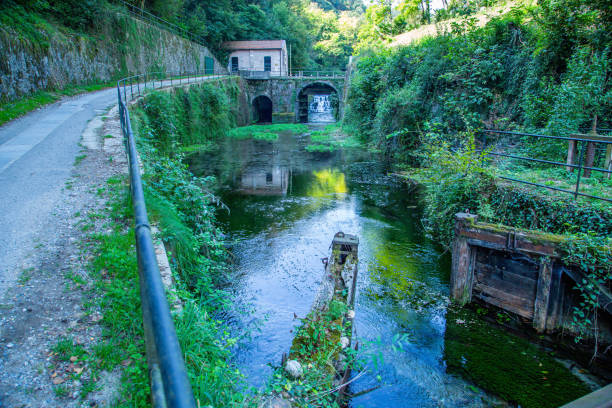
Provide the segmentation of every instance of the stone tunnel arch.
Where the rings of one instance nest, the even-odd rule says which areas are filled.
[[[296,118],[297,122],[306,123],[310,122],[312,118],[310,117],[313,113],[312,108],[313,99],[317,96],[328,96],[331,113],[322,117],[322,121],[326,121],[333,122],[337,121],[340,114],[340,94],[334,85],[326,82],[317,81],[304,86],[297,92],[297,101]]]
[[[259,95],[254,98],[252,102],[253,121],[260,123],[272,123],[272,118],[273,107],[272,100],[268,96],[264,95]]]

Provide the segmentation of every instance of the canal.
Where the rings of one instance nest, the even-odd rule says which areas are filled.
[[[321,258],[328,256],[332,236],[339,231],[359,235],[359,268],[354,339],[358,340],[367,373],[351,385],[351,394],[361,394],[350,401],[351,407],[455,407],[506,406],[506,402],[482,390],[461,368],[473,361],[483,361],[482,355],[474,356],[469,336],[461,343],[462,334],[469,328],[472,317],[449,311],[450,254],[426,236],[422,227],[418,192],[387,175],[384,166],[376,155],[355,149],[330,153],[310,153],[305,150],[310,136],[281,133],[277,141],[224,139],[218,151],[190,156],[190,166],[195,175],[216,175],[219,185],[218,194],[230,210],[218,213],[234,255],[232,282],[229,288],[235,308],[228,319],[233,330],[240,340],[234,351],[237,364],[251,386],[262,389],[272,373],[271,365],[279,365],[283,353],[289,352],[295,329],[311,307],[323,273]],[[525,382],[542,377],[538,369],[553,361],[511,335],[500,334],[495,342],[519,344],[518,359],[510,362],[520,372],[525,371]],[[492,345],[483,351],[488,371],[500,372],[495,362],[504,356]],[[565,384],[579,381],[568,373],[563,374]],[[556,386],[546,388],[543,396],[555,394]],[[515,398],[504,394],[505,400]]]

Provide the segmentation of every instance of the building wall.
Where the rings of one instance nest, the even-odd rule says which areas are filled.
[[[274,49],[272,50],[237,50],[232,52],[229,57],[228,64],[228,70],[231,70],[231,63],[232,57],[238,57],[239,61],[239,70],[258,71],[264,71],[264,56],[271,56],[271,76],[286,76],[288,71],[287,66],[288,62],[286,50],[282,49]]]

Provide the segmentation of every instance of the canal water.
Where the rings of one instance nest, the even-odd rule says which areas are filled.
[[[447,373],[445,350],[447,323],[447,316],[450,264],[450,255],[425,236],[421,227],[418,194],[386,174],[379,159],[361,151],[341,151],[333,153],[309,153],[304,149],[308,142],[308,135],[281,134],[277,142],[226,139],[217,152],[191,156],[191,170],[197,175],[216,175],[220,185],[219,195],[231,211],[219,214],[236,258],[230,291],[237,308],[231,319],[231,325],[237,335],[243,336],[233,353],[250,386],[263,388],[272,371],[271,365],[279,366],[283,353],[288,353],[297,325],[310,309],[323,274],[322,258],[328,256],[332,236],[339,231],[359,235],[359,271],[355,309],[355,339],[360,343],[360,354],[366,363],[367,373],[352,384],[350,391],[354,394],[376,388],[350,401],[351,407],[467,407],[489,406],[495,401],[485,393],[458,376]]]

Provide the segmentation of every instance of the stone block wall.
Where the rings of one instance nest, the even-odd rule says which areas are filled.
[[[205,57],[214,58],[216,72],[227,72],[207,48],[140,20],[120,14],[111,15],[112,24],[105,25],[95,38],[78,35],[68,35],[58,31],[45,31],[41,29],[40,35],[47,40],[43,43],[34,41],[9,27],[0,27],[0,100],[9,101],[30,95],[41,90],[63,89],[67,86],[99,82],[106,82],[137,73],[160,71],[173,72],[203,70]]]
[[[295,78],[277,78],[261,80],[249,79],[244,80],[246,93],[250,104],[249,108],[252,109],[252,102],[257,96],[264,95],[271,99],[273,110],[273,122],[285,123],[298,122],[298,95],[303,88],[309,85],[316,83],[326,84],[337,90],[338,96],[340,103],[340,117],[342,117],[343,107],[344,77],[333,79]]]

